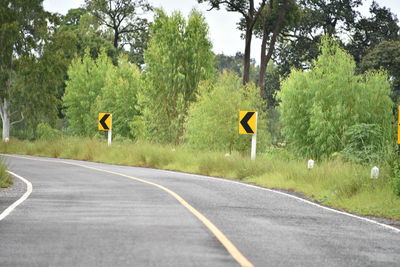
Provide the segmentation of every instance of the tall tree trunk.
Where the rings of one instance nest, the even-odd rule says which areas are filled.
[[[281,26],[285,17],[289,2],[289,0],[284,0],[281,8],[273,31],[268,50],[268,54],[266,54],[266,45],[268,37],[270,33],[267,28],[267,24],[264,24],[263,33],[263,37],[261,51],[261,57],[259,77],[260,96],[263,97],[263,92],[265,88],[265,75],[268,64],[272,56],[275,44],[278,36],[281,29]]]
[[[11,122],[11,116],[15,114],[16,112],[11,113],[11,105],[9,99],[5,98],[4,97],[3,102],[0,102],[0,116],[2,120],[2,139],[4,142],[8,142],[10,137],[10,127],[13,125],[23,121],[24,120],[24,116],[22,112],[21,113],[21,119],[16,121]]]
[[[119,35],[118,30],[114,29],[115,33],[114,31],[114,39],[113,44],[116,49],[118,48]]]
[[[0,114],[2,121],[2,139],[4,142],[8,142],[9,141],[10,123],[9,101],[9,100],[5,98],[4,99],[3,103],[0,103]]]
[[[249,82],[250,72],[250,53],[251,49],[252,33],[252,28],[248,28],[247,30],[246,28],[245,45],[245,49],[243,63],[243,84],[247,84]]]
[[[245,49],[243,63],[243,84],[245,84],[249,82],[250,74],[250,70],[251,44],[254,26],[260,15],[265,5],[266,0],[262,0],[258,9],[256,10],[255,11],[254,4],[254,0],[249,0],[249,9],[248,14],[249,15],[245,16],[246,22],[245,44]]]
[[[259,77],[259,83],[258,83],[260,90],[260,95],[263,99],[265,97],[264,93],[265,83],[265,75],[268,62],[267,57],[265,53],[268,39],[270,34],[270,32],[267,33],[264,29],[262,40],[261,47],[260,64]]]

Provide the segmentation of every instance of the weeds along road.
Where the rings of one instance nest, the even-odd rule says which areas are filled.
[[[0,221],[0,266],[236,266],[240,265],[269,266],[398,266],[400,261],[400,232],[363,220],[334,212],[284,195],[226,180],[158,170],[75,161],[32,157],[18,158],[5,156],[10,170],[30,181],[34,188],[30,196],[6,217]],[[212,232],[211,223],[220,232]]]

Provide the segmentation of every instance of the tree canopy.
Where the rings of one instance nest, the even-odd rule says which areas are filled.
[[[147,47],[149,22],[143,15],[154,8],[145,0],[85,0],[87,10],[98,20],[99,24],[106,27],[112,31],[112,41],[114,48],[120,51],[128,50],[131,54],[131,58],[135,63],[139,65],[143,64],[143,53],[146,47]]]
[[[39,103],[45,99],[51,98],[51,94],[39,87],[35,87],[31,82],[24,74],[29,73],[26,69],[36,66],[37,61],[36,56],[41,50],[43,44],[47,38],[49,29],[48,23],[52,18],[49,13],[44,11],[42,5],[42,0],[24,1],[26,0],[16,1],[5,0],[0,2],[0,113],[2,121],[3,136],[3,140],[8,140],[9,136],[10,126],[22,121],[27,113],[27,109],[43,110]],[[30,105],[26,105],[29,101]]]
[[[151,26],[150,31],[151,39],[148,48],[145,53],[145,62],[146,86],[140,92],[144,118],[147,128],[147,136],[152,140],[163,142],[178,142],[183,133],[183,124],[190,104],[197,99],[197,87],[200,81],[211,78],[214,73],[214,55],[211,50],[211,44],[208,38],[208,27],[202,15],[195,10],[191,12],[187,21],[183,18],[181,14],[176,12],[169,16],[162,11],[158,9],[154,22]]]

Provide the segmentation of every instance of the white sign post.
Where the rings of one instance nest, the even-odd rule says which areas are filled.
[[[255,160],[256,156],[256,150],[257,138],[257,134],[256,132],[252,135],[251,152],[251,160]],[[258,118],[258,112],[256,112],[255,115],[255,128],[257,128]]]
[[[112,140],[112,130],[109,130],[108,133],[108,146],[111,146]]]
[[[255,134],[252,135],[251,151],[251,159],[254,160],[255,160],[256,156],[256,149],[257,135]]]

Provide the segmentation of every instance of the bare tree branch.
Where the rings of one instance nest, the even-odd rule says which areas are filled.
[[[10,126],[21,122],[24,120],[24,116],[22,112],[21,113],[21,119],[17,121],[15,121],[10,123]]]

